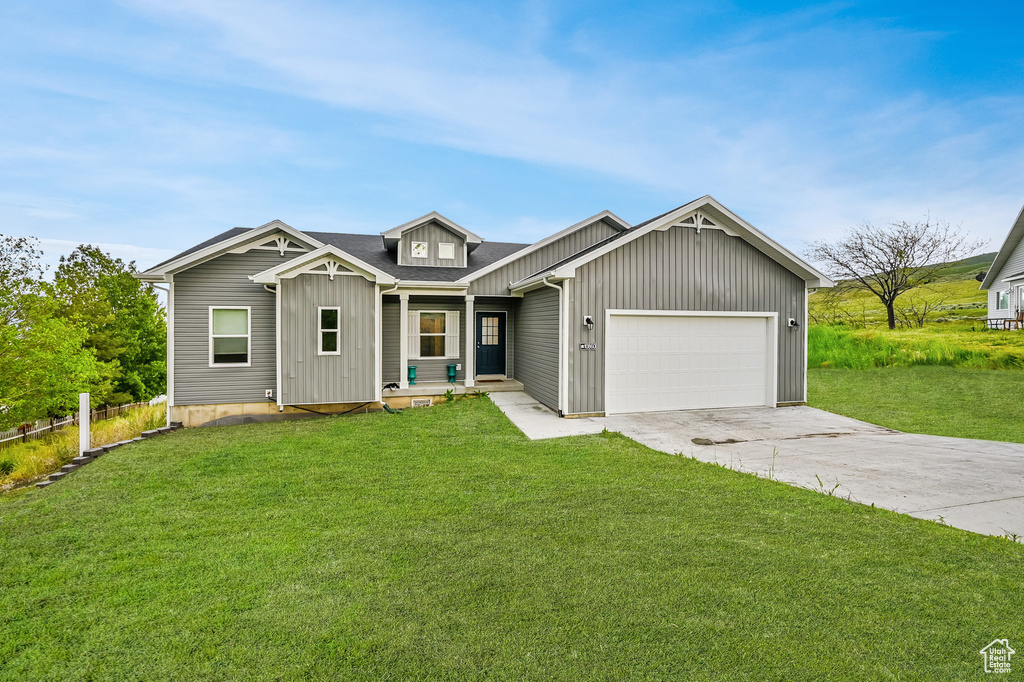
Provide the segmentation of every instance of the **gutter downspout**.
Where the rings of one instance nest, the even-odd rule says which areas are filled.
[[[275,298],[275,396],[274,398],[280,414],[285,409],[281,399],[281,308],[280,285],[279,282],[272,287],[264,283],[263,287],[266,291],[274,294]]]
[[[381,385],[382,380],[383,368],[382,325],[383,325],[382,312],[383,296],[395,292],[399,287],[400,282],[396,280],[395,284],[392,288],[385,290],[378,289],[379,293],[377,310],[378,314],[378,318],[376,322],[378,333],[374,337],[380,341],[376,350],[377,358],[374,360],[379,364],[381,371],[375,375],[377,385],[376,390],[377,401],[381,403],[386,409],[390,409],[383,401],[383,389]]]
[[[566,412],[567,398],[565,388],[566,371],[565,366],[567,351],[566,346],[567,340],[564,333],[565,323],[565,293],[564,286],[557,286],[547,281],[550,275],[545,275],[542,280],[542,284],[559,292],[559,309],[558,332],[559,343],[558,348],[558,416],[563,418]]]

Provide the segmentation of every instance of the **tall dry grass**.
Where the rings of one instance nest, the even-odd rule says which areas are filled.
[[[967,338],[965,331],[947,334],[915,334],[884,330],[858,330],[840,326],[826,326],[812,325],[808,331],[808,367],[815,368],[867,369],[872,367],[934,365],[987,369],[1016,369],[1024,367],[1024,353],[1019,346],[1021,337],[1013,336],[1017,332],[971,332],[977,341]],[[989,342],[989,336],[1000,342],[1011,338],[1018,343],[1001,345]]]
[[[0,451],[0,492],[27,484],[58,470],[78,455],[79,427],[69,427],[49,437],[36,441],[19,444]],[[139,407],[108,420],[94,422],[91,426],[91,441],[93,448],[137,437],[144,431],[164,426],[166,422],[166,404]]]

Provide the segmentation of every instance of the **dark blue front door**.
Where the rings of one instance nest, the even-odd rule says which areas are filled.
[[[476,374],[482,375],[497,374],[504,375],[506,370],[506,314],[502,312],[478,312],[476,318]]]

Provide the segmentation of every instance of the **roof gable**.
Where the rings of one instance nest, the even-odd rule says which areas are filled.
[[[830,287],[834,284],[828,277],[771,239],[725,207],[708,194],[701,198],[672,210],[598,243],[579,253],[521,280],[513,285],[513,289],[520,290],[543,278],[564,279],[574,277],[578,267],[616,249],[654,230],[662,230],[678,227],[720,229],[733,236],[737,236],[804,280],[809,287]]]
[[[482,238],[434,211],[425,215],[381,233],[385,248],[393,251],[397,246],[399,241],[404,233],[432,222],[437,222],[445,228],[461,237],[466,241],[467,247],[471,250],[484,241]]]
[[[139,279],[156,282],[163,281],[175,273],[207,261],[229,252],[237,252],[247,247],[263,248],[265,243],[273,242],[275,246],[266,248],[275,248],[283,254],[296,248],[321,247],[322,243],[279,220],[274,220],[259,227],[250,229],[235,228],[190,249],[139,274]]]
[[[354,271],[369,280],[381,284],[394,284],[396,279],[389,274],[363,261],[335,246],[328,244],[249,277],[252,281],[262,284],[276,284],[282,279],[293,278],[301,274],[316,272],[323,266],[322,271],[333,279],[335,274],[348,270]]]
[[[998,280],[1002,270],[1010,257],[1017,248],[1024,236],[1024,207],[1022,207],[1003,244],[1000,248],[980,287],[983,291],[989,289]]]

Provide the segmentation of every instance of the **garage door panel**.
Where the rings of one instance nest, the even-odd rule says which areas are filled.
[[[769,333],[771,319],[760,316],[654,315],[631,314],[610,316],[606,342],[607,401],[606,413],[751,406],[773,404],[769,391],[774,370]]]

